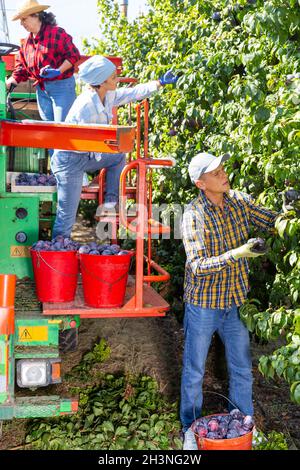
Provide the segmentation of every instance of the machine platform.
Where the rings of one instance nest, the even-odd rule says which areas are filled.
[[[82,286],[81,282],[79,282],[75,298],[73,302],[67,302],[51,303],[49,302],[43,303],[43,315],[78,315],[82,318],[101,318],[132,317],[159,317],[164,316],[169,309],[169,304],[152,287],[145,283],[143,285],[143,308],[135,308],[135,276],[129,276],[125,297],[125,302],[122,308],[96,308],[86,306],[84,302]]]

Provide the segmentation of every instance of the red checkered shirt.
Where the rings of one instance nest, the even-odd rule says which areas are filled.
[[[48,65],[52,68],[58,68],[66,59],[73,65],[80,59],[80,53],[72,41],[72,37],[65,32],[65,30],[57,26],[43,25],[35,38],[31,32],[22,45],[16,59],[16,65],[12,75],[17,83],[31,79],[35,80],[34,85],[39,84],[43,90],[45,81],[61,80],[71,77],[74,72],[74,67],[70,68],[58,77],[50,79],[44,79],[39,76],[39,72],[42,67]]]

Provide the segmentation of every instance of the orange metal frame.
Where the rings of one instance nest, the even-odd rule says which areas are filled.
[[[103,152],[111,153],[130,152],[134,149],[135,133],[135,128],[128,126],[104,125],[80,125],[60,123],[53,123],[45,121],[29,121],[25,122],[5,121],[0,121],[0,145],[45,148],[54,148],[68,150]]]
[[[137,185],[135,193],[138,211],[135,217],[137,224],[133,226],[132,219],[126,217],[125,207],[120,207],[119,217],[114,219],[115,227],[121,222],[128,230],[136,234],[136,273],[135,278],[130,276],[124,306],[120,308],[91,308],[84,305],[81,285],[79,286],[76,299],[71,303],[43,303],[43,315],[79,315],[86,318],[103,317],[133,317],[164,316],[169,307],[168,303],[149,285],[154,282],[167,282],[171,276],[151,258],[151,234],[159,234],[169,232],[170,228],[152,220],[152,169],[156,166],[173,166],[169,160],[154,159],[148,158],[148,114],[149,104],[147,99],[136,106],[137,120],[137,127],[112,125],[103,126],[97,125],[76,125],[63,123],[59,124],[40,121],[27,121],[23,122],[5,121],[0,122],[0,145],[45,148],[56,148],[68,150],[106,152],[110,153],[132,153],[134,146],[134,142],[136,137],[136,159],[130,161],[123,170],[120,180],[120,200],[124,201],[128,193],[126,179],[131,180],[131,170],[135,170],[137,174]],[[99,202],[103,202],[104,180],[105,171],[100,171],[98,195]],[[142,109],[144,109],[144,120],[143,153],[141,147],[141,119]],[[146,233],[148,237],[147,256],[144,254]],[[143,274],[145,263],[147,264],[147,274]],[[158,274],[152,274],[153,269]],[[108,223],[111,219],[105,218]],[[115,114],[115,123],[117,118]]]
[[[74,303],[43,303],[43,311],[44,315],[57,315],[76,314],[83,318],[128,317],[143,317],[164,316],[169,309],[169,304],[149,285],[154,282],[167,282],[171,276],[151,258],[151,234],[169,233],[170,228],[152,219],[152,183],[151,178],[152,168],[159,166],[171,167],[172,163],[168,160],[148,158],[148,99],[137,105],[137,148],[136,153],[138,158],[129,162],[124,168],[120,177],[120,198],[121,203],[119,217],[104,217],[99,220],[110,223],[114,226],[115,237],[117,237],[117,226],[120,222],[125,228],[136,234],[136,268],[135,277],[130,276],[125,299],[125,304],[120,308],[92,308],[85,305],[83,299],[82,286],[79,285]],[[138,211],[135,217],[127,217],[125,205],[127,194],[127,182],[132,170],[137,170],[137,177],[136,200]],[[103,202],[104,196],[105,170],[101,170],[99,177],[99,203]],[[143,153],[141,147],[141,119],[142,109],[144,109],[144,132]],[[148,237],[147,257],[144,253],[146,233]],[[147,274],[144,274],[145,262],[147,266]],[[138,223],[134,225],[132,218]],[[153,274],[153,269],[158,274]]]

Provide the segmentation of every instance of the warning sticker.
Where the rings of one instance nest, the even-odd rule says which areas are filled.
[[[29,248],[31,247],[25,246],[11,246],[10,249],[10,256],[13,258],[30,258],[30,253]]]
[[[18,334],[18,341],[21,342],[44,341],[48,341],[48,327],[46,326],[35,326],[37,327],[31,326],[33,327],[19,327]]]

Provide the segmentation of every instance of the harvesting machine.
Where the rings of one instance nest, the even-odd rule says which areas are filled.
[[[148,317],[165,315],[170,305],[150,285],[154,282],[167,282],[170,275],[151,258],[153,238],[170,231],[169,227],[153,220],[152,215],[152,170],[158,167],[172,167],[172,161],[150,158],[148,152],[148,100],[136,104],[136,126],[118,126],[116,111],[113,125],[82,126],[33,120],[16,120],[10,98],[14,104],[19,98],[30,103],[36,98],[32,90],[20,93],[16,88],[8,97],[5,85],[6,74],[14,67],[14,53],[19,47],[9,44],[0,44],[0,225],[1,229],[0,246],[0,421],[14,418],[45,417],[75,412],[78,405],[76,400],[53,395],[32,394],[32,390],[61,382],[60,366],[61,362],[60,352],[73,348],[76,343],[81,318]],[[137,209],[134,217],[127,217],[125,204],[121,205],[119,214],[113,217],[103,215],[99,221],[111,225],[113,238],[117,239],[120,225],[134,234],[135,269],[129,276],[123,307],[118,308],[96,308],[85,305],[80,280],[74,302],[41,303],[36,300],[26,305],[26,294],[35,287],[29,248],[39,239],[42,231],[47,230],[50,238],[56,203],[56,192],[42,192],[38,190],[14,192],[12,179],[19,149],[23,149],[25,161],[32,157],[32,149],[45,152],[53,147],[68,150],[107,152],[114,158],[114,153],[123,152],[128,154],[128,161],[121,175],[120,186],[120,199],[134,198]],[[82,192],[82,199],[95,200],[102,204],[105,184],[105,170],[102,170],[96,180]],[[119,75],[122,70],[122,60],[116,57],[110,59],[116,63]],[[132,83],[133,79],[119,77],[120,82]],[[31,389],[30,396],[25,393],[24,389]],[[15,304],[15,293],[20,302]],[[24,291],[18,294],[21,285]]]

